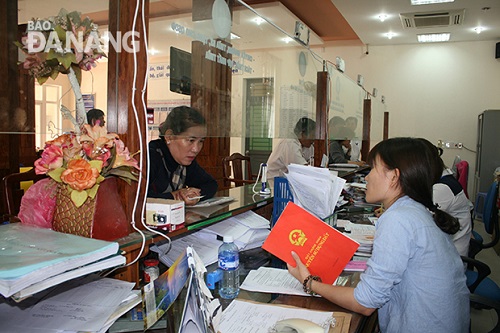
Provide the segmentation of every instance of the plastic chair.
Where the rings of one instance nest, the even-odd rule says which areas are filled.
[[[253,174],[252,174],[250,157],[243,155],[239,153],[234,153],[231,155],[223,158],[223,171],[224,187],[230,187],[232,182],[236,187],[241,186],[247,184],[251,184],[255,182]]]
[[[288,202],[293,201],[293,196],[289,186],[288,180],[283,177],[274,177],[274,184],[273,209],[271,223],[271,228],[274,226],[277,220],[286,206]]]
[[[477,309],[494,309],[497,314],[497,322],[495,328],[489,332],[491,333],[496,332],[500,332],[500,287],[491,279],[487,276],[492,272],[489,266],[482,262],[471,258],[462,256],[462,260],[467,266],[466,274],[467,282],[466,282],[471,294],[470,297],[471,307]]]
[[[474,258],[477,253],[486,248],[490,248],[496,245],[500,239],[500,231],[498,215],[498,209],[496,205],[498,198],[498,182],[494,181],[490,187],[484,201],[484,208],[482,214],[482,219],[485,230],[487,233],[493,236],[492,240],[485,244],[481,235],[472,229],[473,238],[471,238],[469,250],[469,257]]]
[[[2,191],[4,198],[4,205],[6,212],[11,216],[17,216],[20,207],[21,199],[24,194],[24,190],[21,189],[20,183],[24,181],[31,181],[36,182],[48,176],[45,175],[36,175],[34,167],[28,171],[19,173],[9,174],[2,179]]]
[[[476,198],[474,206],[474,211],[473,218],[476,219],[482,219],[483,217],[484,204],[485,204],[487,193],[485,192],[478,192],[476,196]]]

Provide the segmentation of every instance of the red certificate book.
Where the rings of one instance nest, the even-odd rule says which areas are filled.
[[[283,211],[264,243],[262,248],[289,264],[295,266],[295,262],[291,254],[292,251],[298,254],[302,261],[308,268],[311,274],[320,276],[324,283],[333,284],[353,255],[359,246],[359,243],[344,235],[307,211],[290,201]]]

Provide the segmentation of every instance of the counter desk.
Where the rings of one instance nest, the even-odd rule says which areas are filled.
[[[271,195],[264,196],[254,193],[252,184],[248,185],[218,191],[214,196],[221,197],[231,197],[235,199],[229,203],[221,205],[220,209],[211,212],[208,216],[201,215],[186,208],[186,221],[184,227],[169,233],[164,234],[173,239],[194,231],[247,211],[252,210],[269,220],[272,213],[273,194],[271,189]],[[127,259],[127,263],[132,262],[140,254],[142,242],[142,238],[139,232],[134,232],[129,235],[117,240],[124,255]],[[118,269],[113,273],[112,277],[122,280],[133,282],[138,286],[140,285],[139,263],[138,261],[131,265]],[[161,235],[158,235],[147,230],[143,230],[145,237],[144,252],[139,256],[144,257],[148,252],[149,244],[164,239]]]
[[[204,227],[249,210],[253,210],[267,219],[271,218],[273,204],[273,185],[271,181],[271,193],[268,197],[254,193],[252,184],[234,188],[218,191],[215,196],[230,196],[235,199],[207,216],[203,216],[186,209],[186,223],[183,228],[167,234],[171,238],[179,237]],[[352,314],[349,333],[360,333],[373,332],[377,324],[377,313],[367,317],[347,310],[328,301],[324,298],[250,292],[242,290],[239,298],[265,303],[280,304],[315,310],[347,312]],[[138,233],[134,233],[119,240],[121,250],[126,252],[127,262],[132,261],[139,253],[141,245],[141,239]],[[140,279],[138,262],[128,267],[117,271],[114,277],[125,280],[135,282],[139,285]],[[145,252],[149,244],[161,240],[162,237],[145,230],[146,238]],[[360,172],[366,172],[367,167],[362,167],[344,172],[339,172],[340,177],[349,178]],[[178,315],[174,302],[172,311],[168,310],[169,322]],[[167,332],[175,332],[174,324],[167,328]],[[228,304],[226,300],[221,300],[221,305]]]

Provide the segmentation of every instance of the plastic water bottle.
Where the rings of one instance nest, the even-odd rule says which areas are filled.
[[[234,244],[232,236],[224,236],[223,243],[219,248],[218,253],[218,266],[223,271],[219,291],[220,296],[225,299],[234,299],[239,293],[240,288],[239,283],[239,256],[238,247]]]

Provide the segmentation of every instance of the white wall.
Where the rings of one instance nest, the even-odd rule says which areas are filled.
[[[366,49],[360,46],[332,47],[314,50],[323,58],[334,62],[337,55],[346,61],[346,75],[355,79],[359,73],[364,76],[365,89],[371,92],[374,86],[378,89],[379,95],[384,95],[389,113],[389,137],[406,136],[424,137],[437,145],[438,139],[463,143],[466,148],[476,151],[477,115],[486,109],[500,109],[500,60],[495,59],[495,41],[477,42],[447,43],[389,46],[369,46],[369,55],[365,55]],[[475,153],[464,149],[447,149],[442,156],[446,164],[450,165],[457,154],[470,163],[468,189],[472,196],[475,162]]]

